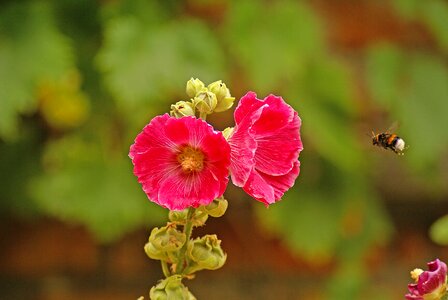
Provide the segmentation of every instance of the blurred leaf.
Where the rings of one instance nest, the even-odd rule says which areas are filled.
[[[353,97],[354,86],[349,72],[347,66],[333,58],[323,54],[319,59],[314,60],[309,66],[308,71],[301,86],[304,90],[310,93],[325,107],[336,115],[341,115],[348,118],[354,116],[356,112]]]
[[[329,282],[328,297],[327,299],[364,299],[365,297],[361,296],[361,292],[363,287],[368,284],[368,279],[366,271],[363,267],[358,261],[354,260],[354,261],[345,263],[337,269],[335,273]]]
[[[391,45],[386,44],[383,44],[369,48],[367,55],[366,79],[373,97],[373,99],[385,109],[392,110],[394,109],[394,102],[399,96],[400,78],[405,62],[405,58],[400,51]]]
[[[394,0],[392,3],[398,12],[404,17],[411,20],[416,20],[421,22],[427,26],[430,32],[432,33],[443,50],[448,54],[448,3],[443,0],[432,0],[428,1],[410,0]]]
[[[345,67],[341,64],[336,62],[326,55],[322,55],[321,59],[310,64],[306,72],[301,80],[297,80],[295,84],[290,86],[287,94],[291,104],[297,107],[303,122],[302,131],[317,152],[339,168],[351,172],[358,172],[362,169],[363,161],[357,138],[352,126],[355,105],[351,93],[354,89]]]
[[[282,201],[270,207],[268,212],[265,208],[260,207],[258,213],[266,228],[280,235],[285,242],[302,257],[307,259],[317,265],[327,263],[332,257],[339,241],[338,226],[338,213],[334,206],[338,206],[338,202],[329,200],[321,193],[305,193],[293,190],[289,192]]]
[[[98,57],[98,65],[104,73],[105,83],[115,97],[121,107],[135,110],[160,100],[164,97],[169,97],[182,86],[182,88],[190,77],[199,77],[207,81],[223,77],[223,56],[215,38],[205,24],[192,20],[186,20],[156,24],[129,15],[114,18],[106,24],[105,43]]]
[[[49,78],[56,78],[73,67],[73,59],[69,42],[58,30],[54,23],[52,12],[49,6],[42,2],[21,2],[8,4],[0,13],[0,97],[1,101],[0,120],[0,137],[7,138],[13,138],[17,133],[17,115],[35,110],[36,105],[36,98],[34,94],[36,86],[40,81]]]
[[[437,39],[440,45],[447,55],[448,53],[448,3],[445,1],[441,1],[434,0],[430,1],[425,1],[422,7],[423,18],[426,23]]]
[[[270,93],[289,83],[293,84],[294,78],[301,76],[309,58],[317,56],[322,53],[324,43],[318,19],[307,5],[301,2],[285,1],[271,2],[252,1],[234,1],[227,17],[227,22],[225,26],[225,36],[230,50],[236,60],[244,69],[253,89],[262,94]]]
[[[48,172],[37,178],[31,183],[31,189],[39,207],[48,214],[69,222],[84,224],[95,236],[100,242],[110,242],[120,237],[124,234],[140,226],[158,223],[165,219],[164,210],[154,204],[150,203],[132,173],[132,163],[125,157],[106,162],[97,157],[102,155],[101,151],[88,144],[84,145],[77,139],[63,140],[49,147],[45,162]],[[58,157],[58,153],[63,157]]]
[[[448,245],[448,215],[445,215],[432,224],[429,231],[430,236],[433,241],[441,245]]]
[[[418,0],[393,0],[391,3],[399,13],[403,16],[407,18],[411,18],[415,16],[418,12],[420,8],[422,1]]]
[[[40,113],[48,125],[57,130],[65,130],[77,127],[84,123],[87,118],[89,113],[90,103],[87,97],[80,89],[80,76],[78,72],[74,71],[68,73],[56,80],[45,80],[37,87],[37,96],[39,100],[40,108]]]
[[[383,244],[387,242],[391,235],[392,227],[383,208],[374,192],[370,190],[363,177],[358,174],[349,174],[327,163],[321,162],[321,171],[325,172],[319,177],[315,177],[319,170],[314,169],[319,166],[319,162],[307,160],[308,156],[301,160],[301,174],[294,188],[287,193],[280,202],[270,206],[268,210],[261,207],[257,212],[260,220],[267,230],[278,234],[299,255],[316,264],[325,263],[337,257],[342,261],[356,261],[361,259],[366,250],[373,245]]]
[[[343,119],[341,115],[335,114],[316,99],[311,96],[302,101],[299,107],[299,112],[304,116],[303,123],[303,134],[307,136],[309,141],[313,143],[314,149],[326,159],[341,169],[352,172],[361,170],[363,163],[362,157],[356,136],[348,121]]]
[[[408,59],[408,70],[406,75],[408,82],[405,97],[396,100],[398,104],[397,108],[397,112],[401,117],[403,134],[411,148],[407,152],[407,157],[413,168],[420,169],[433,165],[441,159],[441,155],[445,153],[448,145],[448,132],[446,129],[446,113],[448,110],[448,69],[442,61],[428,55],[416,55]]]
[[[11,217],[11,215],[18,216],[32,216],[39,213],[39,210],[33,202],[28,189],[24,188],[30,180],[42,171],[39,160],[42,153],[41,134],[36,128],[30,128],[26,130],[22,130],[21,135],[14,141],[8,144],[0,142],[0,180],[1,184],[0,193],[0,215]]]

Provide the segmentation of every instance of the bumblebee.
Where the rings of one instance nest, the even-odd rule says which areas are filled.
[[[393,151],[397,154],[402,155],[405,148],[405,144],[404,140],[395,134],[392,134],[388,132],[376,134],[372,131],[372,144],[383,148],[392,150]]]

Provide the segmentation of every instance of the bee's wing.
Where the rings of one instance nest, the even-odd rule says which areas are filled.
[[[398,121],[394,121],[389,127],[386,132],[389,133],[393,133],[397,130],[399,126],[399,122]]]

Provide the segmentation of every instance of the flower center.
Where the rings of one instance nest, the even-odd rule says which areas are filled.
[[[189,146],[187,146],[180,150],[182,151],[178,154],[177,159],[180,164],[181,164],[182,170],[186,173],[198,172],[202,170],[204,166],[204,156],[203,152],[197,149],[193,148]]]

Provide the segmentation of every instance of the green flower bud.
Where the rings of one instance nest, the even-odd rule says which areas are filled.
[[[207,220],[208,218],[208,214],[205,212],[200,210],[196,210],[194,216],[193,214],[192,223],[194,227],[196,227],[203,226]]]
[[[227,97],[220,100],[218,100],[218,103],[214,111],[215,112],[220,112],[225,111],[231,108],[232,107],[235,100],[235,98],[233,97]]]
[[[178,275],[174,275],[169,277],[158,282],[156,286],[152,287],[150,291],[149,296],[151,300],[196,300],[196,298],[189,292],[188,288],[183,285],[181,281],[183,276]]]
[[[195,116],[195,112],[193,104],[191,102],[181,101],[180,101],[175,104],[171,105],[171,108],[170,115],[179,118],[186,116]]]
[[[232,134],[234,130],[234,127],[228,127],[224,129],[222,133],[226,140],[230,139],[229,138]]]
[[[193,100],[194,105],[197,110],[202,113],[207,114],[211,114],[215,109],[217,105],[217,98],[215,94],[205,89],[201,91],[200,91]]]
[[[178,231],[173,223],[161,228],[154,228],[151,232],[148,242],[144,247],[145,252],[150,258],[160,260],[171,262],[174,260],[175,254],[174,252],[178,251],[184,244],[186,240],[186,235],[183,233]]]
[[[228,201],[223,197],[221,197],[214,200],[209,205],[205,206],[201,206],[200,209],[209,215],[213,217],[221,217],[225,213],[228,206]]]
[[[217,104],[214,110],[216,112],[221,112],[229,109],[233,105],[235,98],[231,96],[229,89],[226,86],[221,80],[218,80],[208,85],[208,90],[216,95],[217,100]]]
[[[188,209],[183,209],[185,210],[177,211],[169,211],[168,217],[171,222],[181,225],[185,225],[188,213]]]
[[[204,83],[200,80],[196,78],[196,79],[191,78],[187,83],[186,87],[186,91],[187,95],[191,98],[194,98],[197,94],[198,93],[205,88],[205,87]]]
[[[173,222],[174,223],[181,225],[185,225],[188,213],[188,209],[185,209],[181,211],[170,211],[168,217],[169,215],[169,220]],[[192,225],[195,227],[203,226],[208,218],[208,214],[203,211],[199,210],[195,210],[195,211],[192,217]]]
[[[186,271],[187,274],[190,274],[199,270],[204,269],[215,270],[223,266],[226,260],[227,256],[223,251],[220,245],[221,241],[217,237],[216,235],[205,235],[204,237],[198,238],[190,242],[188,245],[187,253],[189,261],[189,266]]]

